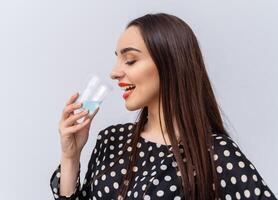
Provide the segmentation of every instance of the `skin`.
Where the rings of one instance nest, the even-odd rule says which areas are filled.
[[[116,63],[112,70],[110,75],[111,79],[115,79],[119,82],[123,82],[136,85],[136,87],[133,92],[125,101],[125,105],[128,110],[132,111],[140,109],[147,105],[148,109],[148,120],[141,135],[144,138],[153,142],[161,144],[165,144],[161,130],[160,130],[158,109],[159,101],[159,75],[155,64],[149,53],[138,28],[134,26],[131,26],[122,33],[119,38],[117,42],[117,47],[115,53],[117,57]],[[168,135],[165,130],[164,118],[161,105],[160,111],[161,119],[162,126],[166,142],[169,146],[170,142]],[[120,53],[121,50],[128,47],[131,47],[140,50],[140,52],[132,50],[128,51],[123,54]],[[128,65],[127,62],[135,61],[133,60],[137,61],[131,65]],[[175,130],[177,130],[176,122],[174,122],[174,126]],[[176,131],[177,135],[179,133]]]

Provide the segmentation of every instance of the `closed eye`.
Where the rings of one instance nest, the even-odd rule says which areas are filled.
[[[137,60],[132,60],[134,61],[128,61],[124,64],[130,65],[134,64],[136,61]]]

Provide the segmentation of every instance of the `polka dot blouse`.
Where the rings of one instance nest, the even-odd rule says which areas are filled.
[[[80,169],[74,193],[68,197],[59,195],[60,171],[60,164],[56,169],[50,179],[50,185],[55,199],[60,200],[117,200],[116,196],[124,175],[127,173],[128,156],[127,155],[131,150],[131,145],[124,153],[123,147],[126,142],[131,144],[132,136],[131,128],[134,124],[131,123],[112,125],[100,131],[97,137],[96,143],[91,156],[82,186],[80,183]],[[126,199],[141,199],[148,200],[153,199],[176,200],[185,199],[182,194],[181,174],[177,168],[177,163],[172,152],[169,152],[167,146],[152,142],[140,136],[137,146],[139,155],[133,168],[135,175],[130,181]],[[214,158],[216,169],[220,183],[214,187],[219,187],[220,196],[222,200],[242,199],[263,200],[272,200],[276,199],[274,195],[268,187],[254,166],[245,156],[234,141],[230,137],[214,134],[211,135],[214,139],[214,147],[215,151]],[[113,166],[113,167],[98,178],[94,180],[95,176],[102,172],[107,168]],[[122,156],[117,162],[113,162],[117,156]],[[182,145],[180,145],[181,155],[184,155]],[[171,151],[171,145],[168,146]]]

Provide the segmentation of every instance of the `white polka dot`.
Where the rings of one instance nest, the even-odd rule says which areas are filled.
[[[104,180],[106,179],[106,175],[104,175],[106,174],[102,175],[101,179]]]
[[[151,156],[150,158],[150,162],[153,162],[155,160],[154,156]]]
[[[102,197],[102,195],[101,191],[99,191],[97,192],[99,197]]]
[[[171,185],[170,187],[170,191],[174,192],[175,191],[177,190],[177,186],[175,185]]]
[[[241,156],[241,153],[239,151],[235,151],[235,155],[239,157]]]
[[[150,200],[151,199],[149,195],[145,195],[144,198],[144,200]]]
[[[226,157],[230,156],[230,151],[226,150],[225,149],[224,154]]]
[[[254,174],[252,177],[255,182],[259,181],[258,180],[257,176]]]
[[[177,162],[175,161],[173,161],[172,164],[173,167],[177,167]]]
[[[223,188],[226,187],[226,183],[225,180],[221,180],[221,185]]]
[[[222,145],[222,146],[227,144],[227,142],[226,141],[222,141],[221,140],[220,145]]]
[[[115,177],[116,174],[115,171],[113,171],[109,174],[113,177]]]
[[[114,188],[117,189],[119,188],[119,184],[116,182],[114,182],[113,185]]]
[[[249,164],[250,168],[254,170],[255,169],[253,165],[251,164]]]
[[[238,164],[240,168],[244,168],[245,166],[244,162],[240,161]]]
[[[152,172],[151,176],[152,176],[156,175],[156,171]]]
[[[162,153],[161,151],[159,154],[159,157],[163,157],[164,155],[163,151]]]
[[[139,154],[140,157],[144,157],[144,152],[141,151]]]
[[[239,192],[236,192],[236,198],[239,200],[241,199],[241,196]]]
[[[160,168],[162,170],[166,170],[167,168],[167,166],[165,165],[161,165]]]
[[[230,195],[228,194],[226,194],[225,199],[227,200],[231,200],[232,199]]]
[[[216,154],[214,154],[214,160],[216,161],[218,159],[218,155]]]
[[[233,168],[232,162],[231,164],[229,161],[229,164],[228,162],[226,166],[228,170],[232,170]]]
[[[165,193],[161,190],[160,189],[157,193],[158,198],[159,197],[162,197],[164,194]]]
[[[133,196],[136,198],[137,198],[138,194],[138,193],[139,192],[135,191]]]
[[[170,181],[171,180],[171,176],[167,175],[164,177],[165,181]]]
[[[177,176],[181,176],[181,173],[179,169],[177,172]]]
[[[232,184],[236,184],[236,179],[233,175],[233,177],[231,177],[231,182]]]
[[[147,185],[145,183],[142,187],[142,190],[145,191]]]
[[[254,194],[258,196],[262,193],[261,192],[259,188],[255,188],[254,193],[256,193]]]
[[[270,197],[271,195],[269,191],[267,189],[266,191],[265,189],[264,194],[266,197]]]
[[[61,173],[59,172],[57,172],[56,177],[59,178],[60,178]]]
[[[251,197],[250,196],[250,192],[247,188],[245,191],[244,189],[244,196],[247,198]]]
[[[223,170],[221,166],[219,166],[218,165],[217,170],[218,173],[222,173]]]
[[[159,184],[159,180],[158,179],[154,179],[153,182],[154,185],[158,185]]]
[[[121,132],[125,131],[124,130],[124,128],[122,127],[118,130]]]
[[[144,171],[143,174],[143,176],[146,176],[148,173],[148,171]]]
[[[243,174],[241,177],[242,182],[246,182],[247,180],[247,176]]]
[[[126,169],[122,169],[121,172],[122,174],[126,174],[127,170]]]
[[[129,125],[128,128],[130,131],[133,127],[133,125]]]
[[[105,190],[106,193],[109,193],[110,189],[109,191],[109,187],[105,186],[104,190]]]
[[[138,171],[138,167],[137,166],[133,166],[133,171],[136,172]]]
[[[143,167],[146,163],[146,161],[143,161],[142,164]]]

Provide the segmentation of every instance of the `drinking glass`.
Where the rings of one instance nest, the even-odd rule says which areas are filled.
[[[79,109],[82,111],[86,109],[90,110],[89,111],[89,115],[90,115],[100,106],[103,101],[114,89],[110,83],[108,83],[108,80],[103,79],[99,76],[95,74],[90,74],[88,80],[87,84],[85,88],[77,100],[77,103],[82,103],[82,107]]]

